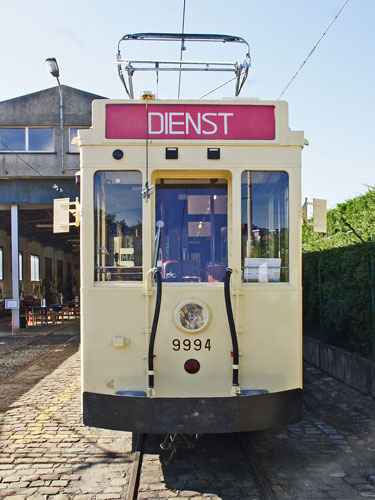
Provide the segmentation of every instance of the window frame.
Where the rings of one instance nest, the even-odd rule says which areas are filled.
[[[145,271],[144,256],[144,206],[141,192],[143,185],[143,175],[140,169],[135,168],[133,169],[123,169],[119,170],[113,169],[101,169],[94,172],[93,177],[93,206],[94,222],[93,227],[94,249],[94,286],[138,286],[142,285]],[[98,254],[98,244],[97,239],[100,233],[97,233],[98,228],[97,221],[98,220],[95,214],[97,198],[96,183],[95,179],[97,174],[122,174],[124,173],[130,173],[139,175],[139,184],[135,184],[139,189],[141,218],[140,216],[141,228],[141,251],[140,255],[141,265],[129,266],[129,269],[139,270],[134,273],[129,272],[129,275],[134,274],[138,274],[141,276],[136,279],[112,279],[111,274],[120,274],[113,271],[109,271],[110,279],[99,279],[100,273],[104,273],[107,271],[100,271],[100,269],[106,269],[117,268],[123,270],[125,270],[127,266],[116,265],[112,266],[98,266],[98,259],[103,260]]]
[[[30,254],[30,281],[33,282],[40,282],[40,258],[38,255],[34,254]],[[32,279],[36,277],[34,273],[35,273],[35,269],[34,262],[32,261],[38,262],[37,274],[38,278],[36,279]]]
[[[217,268],[222,267],[226,269],[230,262],[232,249],[230,244],[232,227],[231,221],[232,219],[232,209],[231,211],[233,185],[231,172],[224,170],[220,171],[216,170],[211,171],[203,170],[199,172],[169,170],[167,171],[162,170],[153,172],[152,179],[152,184],[155,185],[155,191],[157,191],[157,184],[162,180],[167,181],[167,184],[178,184],[181,180],[184,184],[191,180],[190,188],[196,184],[200,184],[202,180],[204,183],[210,179],[217,178],[224,181],[225,189],[225,196],[227,197],[225,214],[227,235],[226,244],[226,263],[222,264],[216,263]],[[163,286],[179,286],[185,283],[194,286],[216,286],[220,283],[222,284],[223,279],[216,280],[213,274],[209,279],[207,274],[207,280],[197,279],[173,279],[170,281],[163,277]],[[156,195],[154,196],[152,208],[152,215],[153,237],[155,236],[156,214]],[[203,214],[199,212],[191,214],[197,218],[197,221],[191,221],[193,224],[197,223],[199,216]],[[200,196],[197,192],[191,196]],[[206,190],[210,188],[210,184],[207,184]],[[210,194],[203,194],[202,196],[210,196]],[[189,224],[186,229],[189,231]],[[162,276],[164,272],[162,269]]]
[[[2,247],[0,247],[0,280],[4,280],[4,248]]]
[[[23,281],[23,252],[21,251],[19,251],[19,262],[18,260],[19,268],[19,281]]]
[[[76,130],[78,133],[78,130],[82,130],[89,129],[89,127],[85,126],[75,126],[73,127],[69,127],[69,145],[68,152],[71,154],[79,154],[79,152],[78,145],[74,144],[74,146],[71,142],[77,135],[77,134],[72,137],[71,134],[72,130]],[[76,150],[72,148],[77,148],[77,150]]]
[[[292,257],[291,236],[290,232],[291,230],[291,219],[290,212],[291,202],[290,198],[291,192],[291,188],[290,184],[291,180],[291,176],[290,172],[282,168],[276,169],[253,168],[242,169],[240,176],[241,182],[241,191],[242,189],[242,177],[244,173],[257,173],[261,172],[269,174],[274,173],[284,173],[287,177],[287,208],[286,206],[288,236],[287,239],[288,243],[287,247],[288,251],[287,264],[287,280],[281,281],[281,274],[278,281],[269,280],[267,281],[250,281],[244,279],[244,257],[242,251],[243,248],[242,243],[242,228],[240,233],[241,243],[241,258],[240,262],[241,276],[241,285],[247,287],[271,286],[282,287],[290,286],[292,284],[291,273],[291,261]],[[243,213],[241,204],[241,225]]]
[[[54,127],[47,126],[35,127],[31,127],[27,126],[23,127],[7,127],[3,126],[5,127],[0,127],[0,131],[3,130],[24,130],[25,134],[25,149],[14,149],[7,147],[0,143],[0,154],[7,153],[31,153],[50,154],[56,152],[55,147],[55,131]],[[29,134],[29,130],[36,130],[35,129],[42,130],[40,129],[47,130],[52,130],[52,149],[48,150],[30,149],[29,142],[30,144]]]

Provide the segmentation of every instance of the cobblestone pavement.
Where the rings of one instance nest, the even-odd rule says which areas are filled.
[[[81,422],[80,377],[78,345],[71,343],[64,347],[63,351],[58,352],[20,374],[0,388],[1,411],[3,412],[1,421],[0,496],[11,499],[41,499],[54,498],[58,500],[73,498],[85,500],[121,498],[126,481],[125,477],[131,461],[131,434],[86,428]]]
[[[356,391],[318,369],[309,365],[305,367],[304,378],[305,387],[304,396],[304,418],[302,422],[277,431],[257,432],[251,435],[251,443],[257,451],[258,459],[271,480],[278,499],[318,499],[322,500],[337,499],[375,498],[375,400]]]
[[[124,498],[132,459],[130,433],[101,430],[83,426],[80,413],[79,353],[77,344],[70,343],[60,351],[18,375],[0,388],[1,433],[0,442],[0,498],[12,499],[99,500]],[[257,432],[247,435],[271,483],[278,499],[312,499],[317,500],[375,498],[375,400],[353,390],[311,366],[307,366],[305,372],[305,410],[303,422],[277,430]],[[244,500],[260,498],[256,483],[237,440],[234,435],[211,435],[201,437],[195,450],[180,450],[171,465],[166,465],[166,454],[160,455],[158,445],[162,438],[154,436],[148,442],[141,480],[139,500],[178,498]]]

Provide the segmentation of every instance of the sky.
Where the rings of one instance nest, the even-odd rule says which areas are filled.
[[[289,103],[289,125],[292,130],[303,130],[310,145],[304,148],[302,159],[302,199],[322,198],[327,200],[329,208],[361,194],[375,185],[374,105],[375,73],[374,57],[375,41],[375,0],[350,0],[282,98]],[[1,0],[2,28],[0,32],[0,76],[0,101],[9,99],[55,86],[56,82],[47,70],[44,59],[55,56],[60,67],[60,83],[111,98],[128,98],[118,77],[115,61],[118,41],[126,34],[144,32],[181,32],[184,0],[143,0],[139,3],[132,0],[67,0],[63,2],[54,0]],[[252,66],[241,96],[270,100],[276,100],[343,5],[343,0],[204,0],[186,0],[185,33],[213,33],[237,35],[247,40],[251,49]],[[231,75],[197,73],[181,77],[181,98],[196,98],[227,80]],[[204,44],[206,46],[189,48],[184,54],[184,59],[244,60],[243,46]],[[179,44],[169,44],[167,49],[145,42],[133,42],[121,45],[122,57],[180,58]],[[177,98],[178,75],[159,76],[158,98]],[[138,73],[135,77],[135,95],[146,89],[156,91],[155,76]],[[233,95],[234,87],[232,82],[208,97],[219,99]]]

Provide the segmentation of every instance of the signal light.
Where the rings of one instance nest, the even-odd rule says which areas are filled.
[[[165,152],[165,158],[168,159],[178,159],[178,148],[176,147],[166,147]]]
[[[220,159],[220,148],[208,148],[207,151],[207,159]]]
[[[117,149],[113,151],[112,155],[115,160],[120,160],[124,157],[124,153],[121,149]]]
[[[200,368],[200,363],[196,360],[194,359],[190,359],[186,361],[184,365],[185,371],[190,374],[194,374],[198,372]]]

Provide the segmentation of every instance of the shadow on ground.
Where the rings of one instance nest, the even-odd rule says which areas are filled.
[[[170,452],[160,450],[160,444],[164,437],[155,435],[149,436],[146,445],[146,453],[155,453],[160,459],[165,486],[168,490],[181,491],[192,491],[197,492],[201,495],[205,494],[214,496],[216,495],[223,500],[248,499],[256,499],[260,497],[256,483],[236,434],[208,434],[200,436],[194,449],[179,449],[169,464],[168,460]]]

